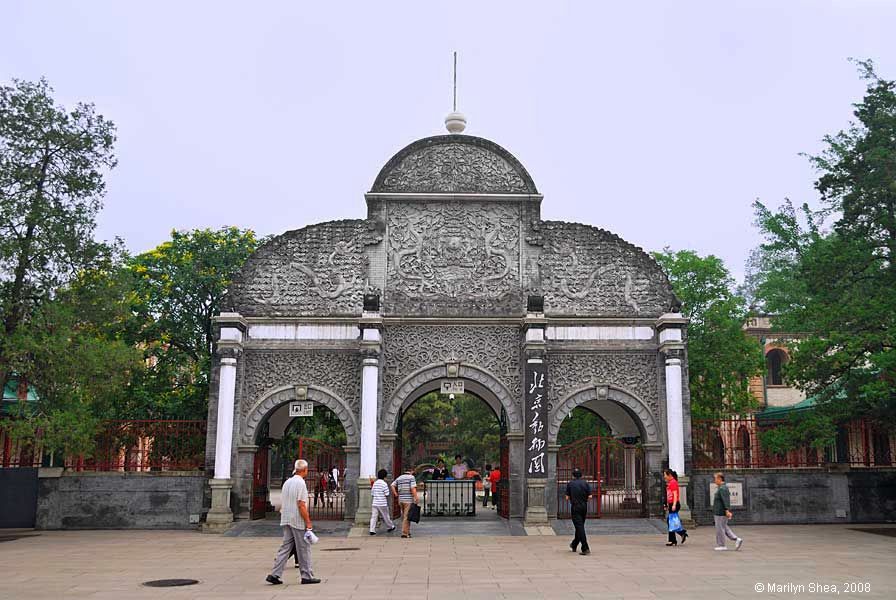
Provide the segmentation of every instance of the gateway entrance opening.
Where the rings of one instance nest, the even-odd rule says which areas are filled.
[[[485,520],[507,516],[507,492],[508,468],[505,417],[497,415],[487,402],[475,394],[441,389],[422,395],[403,411],[399,417],[393,461],[395,475],[402,473],[405,467],[411,466],[417,479],[423,515],[427,517],[447,517]]]

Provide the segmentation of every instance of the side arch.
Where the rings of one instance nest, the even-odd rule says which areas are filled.
[[[245,445],[254,445],[258,428],[272,411],[283,404],[295,400],[295,391],[294,386],[282,386],[271,391],[260,400],[248,411],[245,421],[241,443]],[[345,431],[348,445],[360,445],[360,433],[356,418],[348,404],[332,392],[323,387],[308,385],[307,400],[314,401],[332,410],[339,419]]]
[[[662,444],[661,430],[658,426],[655,418],[649,409],[637,396],[622,388],[609,385],[598,385],[579,389],[569,395],[553,409],[548,430],[548,444],[556,444],[560,428],[567,415],[576,407],[592,400],[612,401],[628,410],[634,418],[646,442]]]
[[[413,373],[401,381],[390,399],[384,404],[381,420],[381,433],[395,433],[398,417],[406,403],[415,399],[413,396],[440,388],[440,380],[448,378],[446,365],[442,363],[427,366]],[[462,379],[471,384],[470,391],[486,397],[482,398],[491,405],[494,401],[506,412],[508,432],[522,432],[522,419],[519,407],[506,387],[493,375],[486,370],[470,364],[462,363],[458,367],[458,374],[451,379]]]

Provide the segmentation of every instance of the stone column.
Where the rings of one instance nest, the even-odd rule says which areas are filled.
[[[687,489],[688,480],[685,469],[683,390],[682,361],[684,354],[684,345],[683,330],[688,321],[678,313],[669,313],[660,317],[657,326],[661,351],[665,357],[665,371],[667,442],[669,468],[677,472],[679,476],[681,511],[680,515],[683,521],[691,522],[690,508],[687,503]]]
[[[381,339],[380,329],[382,321],[378,313],[365,312],[360,324],[362,334],[361,338],[362,368],[360,461],[357,483],[358,497],[355,513],[355,528],[369,527],[371,512],[370,479],[375,478],[377,467],[377,438],[379,395],[379,374]]]
[[[217,354],[220,358],[218,395],[216,399],[217,407],[217,419],[214,466],[214,478],[209,482],[212,498],[211,506],[202,531],[213,533],[226,531],[234,519],[231,507],[232,469],[231,462],[233,451],[237,358],[242,348],[243,337],[247,328],[245,320],[237,313],[223,313],[214,319],[220,329]]]
[[[546,321],[543,312],[543,297],[535,295],[529,295],[527,313],[524,323],[525,338],[524,349],[526,360],[523,403],[524,430],[528,434],[524,439],[524,475],[526,479],[526,486],[524,524],[529,535],[553,534],[548,525],[548,492],[556,493],[556,485],[552,488],[548,484],[551,479],[549,452],[547,445],[547,426],[549,422],[548,400],[550,381],[546,374],[546,341],[545,337]],[[531,475],[528,470],[531,461],[537,459],[540,454],[544,469],[538,473],[536,462]],[[537,383],[529,380],[530,373],[538,373],[538,388],[532,394],[529,388]],[[537,431],[532,429],[534,421],[543,428]]]

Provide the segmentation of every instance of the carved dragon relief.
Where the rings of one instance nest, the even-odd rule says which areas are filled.
[[[389,290],[403,298],[425,300],[492,300],[506,295],[510,289],[519,288],[519,207],[494,203],[450,202],[446,203],[414,203],[390,207],[389,222]]]
[[[288,232],[271,241],[254,254],[234,282],[229,300],[233,309],[247,315],[306,314],[341,312],[345,313],[360,312],[362,296],[365,290],[367,265],[364,246],[381,242],[383,236],[376,230],[376,224],[363,221],[343,221],[316,225],[300,230]]]

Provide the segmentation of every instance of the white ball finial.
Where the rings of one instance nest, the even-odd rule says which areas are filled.
[[[458,134],[463,132],[466,127],[466,118],[461,112],[452,112],[447,115],[445,119],[445,124],[448,131],[453,134]]]

